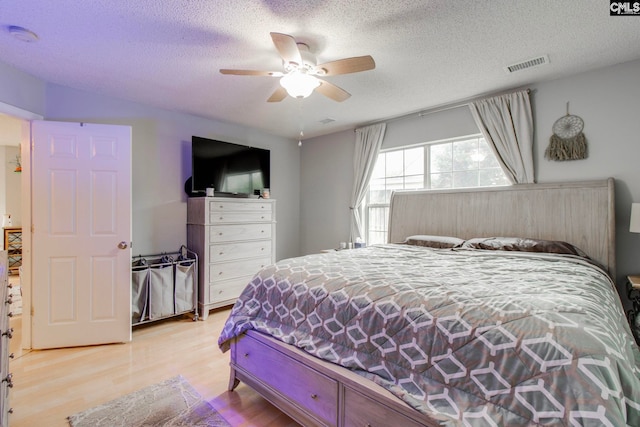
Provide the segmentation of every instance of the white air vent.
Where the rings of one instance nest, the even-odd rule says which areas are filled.
[[[319,121],[321,124],[325,125],[327,124],[335,121],[335,119],[331,118],[328,117],[328,118],[323,119]]]
[[[530,59],[514,64],[505,67],[505,71],[508,73],[511,73],[538,66],[548,64],[549,60],[548,55],[544,55],[539,57]]]

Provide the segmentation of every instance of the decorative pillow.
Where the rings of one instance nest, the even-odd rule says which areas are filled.
[[[444,236],[422,235],[414,235],[409,237],[403,242],[406,244],[418,246],[428,247],[435,248],[454,248],[461,247],[464,242],[464,240],[454,237]]]
[[[506,237],[492,237],[490,238],[474,238],[465,241],[462,247],[467,248],[510,251],[536,252],[562,254],[568,254],[588,258],[587,254],[577,247],[567,242],[526,238]]]

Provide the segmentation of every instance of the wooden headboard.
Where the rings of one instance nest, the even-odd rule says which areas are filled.
[[[392,243],[402,242],[408,236],[419,234],[453,236],[465,239],[476,237],[518,237],[566,241],[580,248],[606,268],[615,280],[615,237],[614,178],[604,180],[549,184],[519,184],[511,186],[473,189],[399,191],[392,193],[389,216],[388,241]]]

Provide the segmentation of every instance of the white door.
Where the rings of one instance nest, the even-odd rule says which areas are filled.
[[[32,348],[38,349],[124,342],[131,341],[131,283],[131,128],[127,126],[41,121],[32,121],[32,254]]]

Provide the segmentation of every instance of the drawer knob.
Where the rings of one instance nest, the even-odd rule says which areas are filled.
[[[13,302],[12,296],[9,296],[7,300],[6,299],[6,304],[12,304]]]
[[[10,340],[13,336],[14,329],[13,328],[9,328],[8,330],[2,333],[3,336],[7,336]]]
[[[218,233],[220,237],[221,236],[224,234],[221,232]]]
[[[310,397],[314,400],[316,400],[318,398],[317,394],[311,394]]]
[[[249,357],[249,353],[244,353],[244,357],[247,358]]]
[[[219,255],[223,255],[225,253],[221,251],[220,250]]]
[[[3,379],[4,380],[2,381],[7,383],[7,387],[11,388],[13,387],[13,383],[12,379],[13,375],[14,374],[10,373]]]

